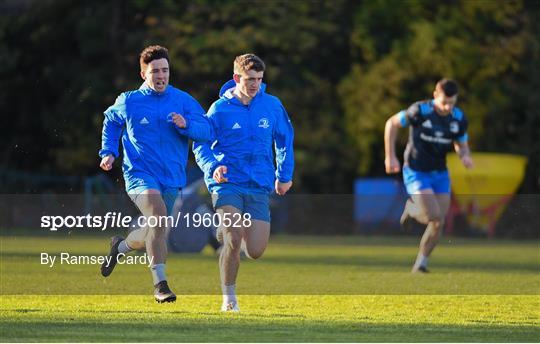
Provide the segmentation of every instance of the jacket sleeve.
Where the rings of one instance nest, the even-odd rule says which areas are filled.
[[[274,131],[274,141],[276,156],[276,177],[281,182],[288,182],[292,180],[294,168],[294,152],[293,148],[294,134],[294,130],[290,119],[284,107],[280,104],[281,108]]]
[[[202,171],[207,175],[212,176],[215,169],[220,162],[214,155],[212,150],[212,146],[215,142],[217,138],[216,134],[217,132],[217,126],[215,120],[215,110],[214,106],[212,106],[205,117],[209,124],[210,137],[206,142],[197,141],[193,142],[193,148],[192,148],[195,158],[196,162]]]
[[[192,96],[187,96],[185,100],[184,111],[183,115],[186,121],[186,128],[177,128],[179,133],[188,137],[197,142],[205,142],[210,140],[212,134],[211,125],[208,119],[204,114],[204,110],[196,100]]]
[[[104,116],[102,132],[102,142],[101,149],[98,156],[102,157],[111,154],[115,157],[119,157],[119,142],[126,120],[126,98],[125,94],[122,94],[116,98],[116,102],[104,112]]]

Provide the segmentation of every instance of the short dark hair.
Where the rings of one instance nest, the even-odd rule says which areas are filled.
[[[254,54],[249,53],[242,55],[236,57],[233,64],[234,73],[237,74],[251,70],[255,70],[257,72],[265,72],[265,65],[262,59]]]
[[[140,53],[140,57],[139,59],[141,70],[144,70],[151,61],[159,59],[164,58],[169,62],[168,49],[164,47],[157,45],[152,45],[147,47]]]
[[[445,78],[444,78],[437,82],[436,86],[436,90],[440,90],[444,92],[444,94],[448,97],[452,97],[458,94],[458,87],[457,83],[453,80]]]

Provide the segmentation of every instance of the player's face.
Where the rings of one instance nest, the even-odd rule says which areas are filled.
[[[434,101],[437,112],[442,115],[448,115],[456,104],[457,100],[457,95],[455,95],[451,97],[446,96],[443,91],[439,91],[438,90],[434,92]]]
[[[234,75],[234,78],[237,84],[237,89],[244,95],[250,98],[255,97],[259,90],[261,86],[263,78],[264,72],[262,71],[258,72],[254,70],[249,70],[249,71]]]
[[[145,81],[148,86],[152,89],[157,92],[164,92],[168,85],[169,81],[169,64],[166,58],[160,58],[162,59],[153,60],[147,65],[145,70],[141,71],[141,76]]]

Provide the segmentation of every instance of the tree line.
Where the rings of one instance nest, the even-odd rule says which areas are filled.
[[[54,175],[93,175],[97,173],[102,119],[102,113],[122,91],[140,87],[138,53],[148,44],[160,44],[169,48],[171,59],[171,84],[190,92],[207,108],[217,97],[220,86],[232,77],[232,62],[235,56],[247,52],[254,52],[265,60],[267,91],[281,98],[293,121],[296,133],[296,191],[311,193],[350,193],[355,176],[383,176],[383,128],[387,118],[417,100],[429,98],[435,82],[444,76],[456,79],[461,87],[459,105],[469,117],[472,150],[525,154],[530,162],[521,192],[534,193],[540,192],[540,75],[538,66],[540,47],[540,6],[534,1],[408,1],[390,0],[368,1],[174,1],[129,0],[108,1],[32,0],[26,1],[6,1],[0,5],[0,101],[2,112],[0,170],[15,170]]]

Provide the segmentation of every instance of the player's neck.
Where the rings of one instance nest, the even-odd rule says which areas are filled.
[[[252,97],[248,97],[250,96],[244,94],[237,88],[236,87],[232,94],[244,105],[249,105],[252,99]]]
[[[450,111],[446,113],[445,113],[438,107],[436,103],[434,103],[434,107],[433,105],[435,111],[437,115],[444,117],[445,117],[451,114],[452,111]]]

